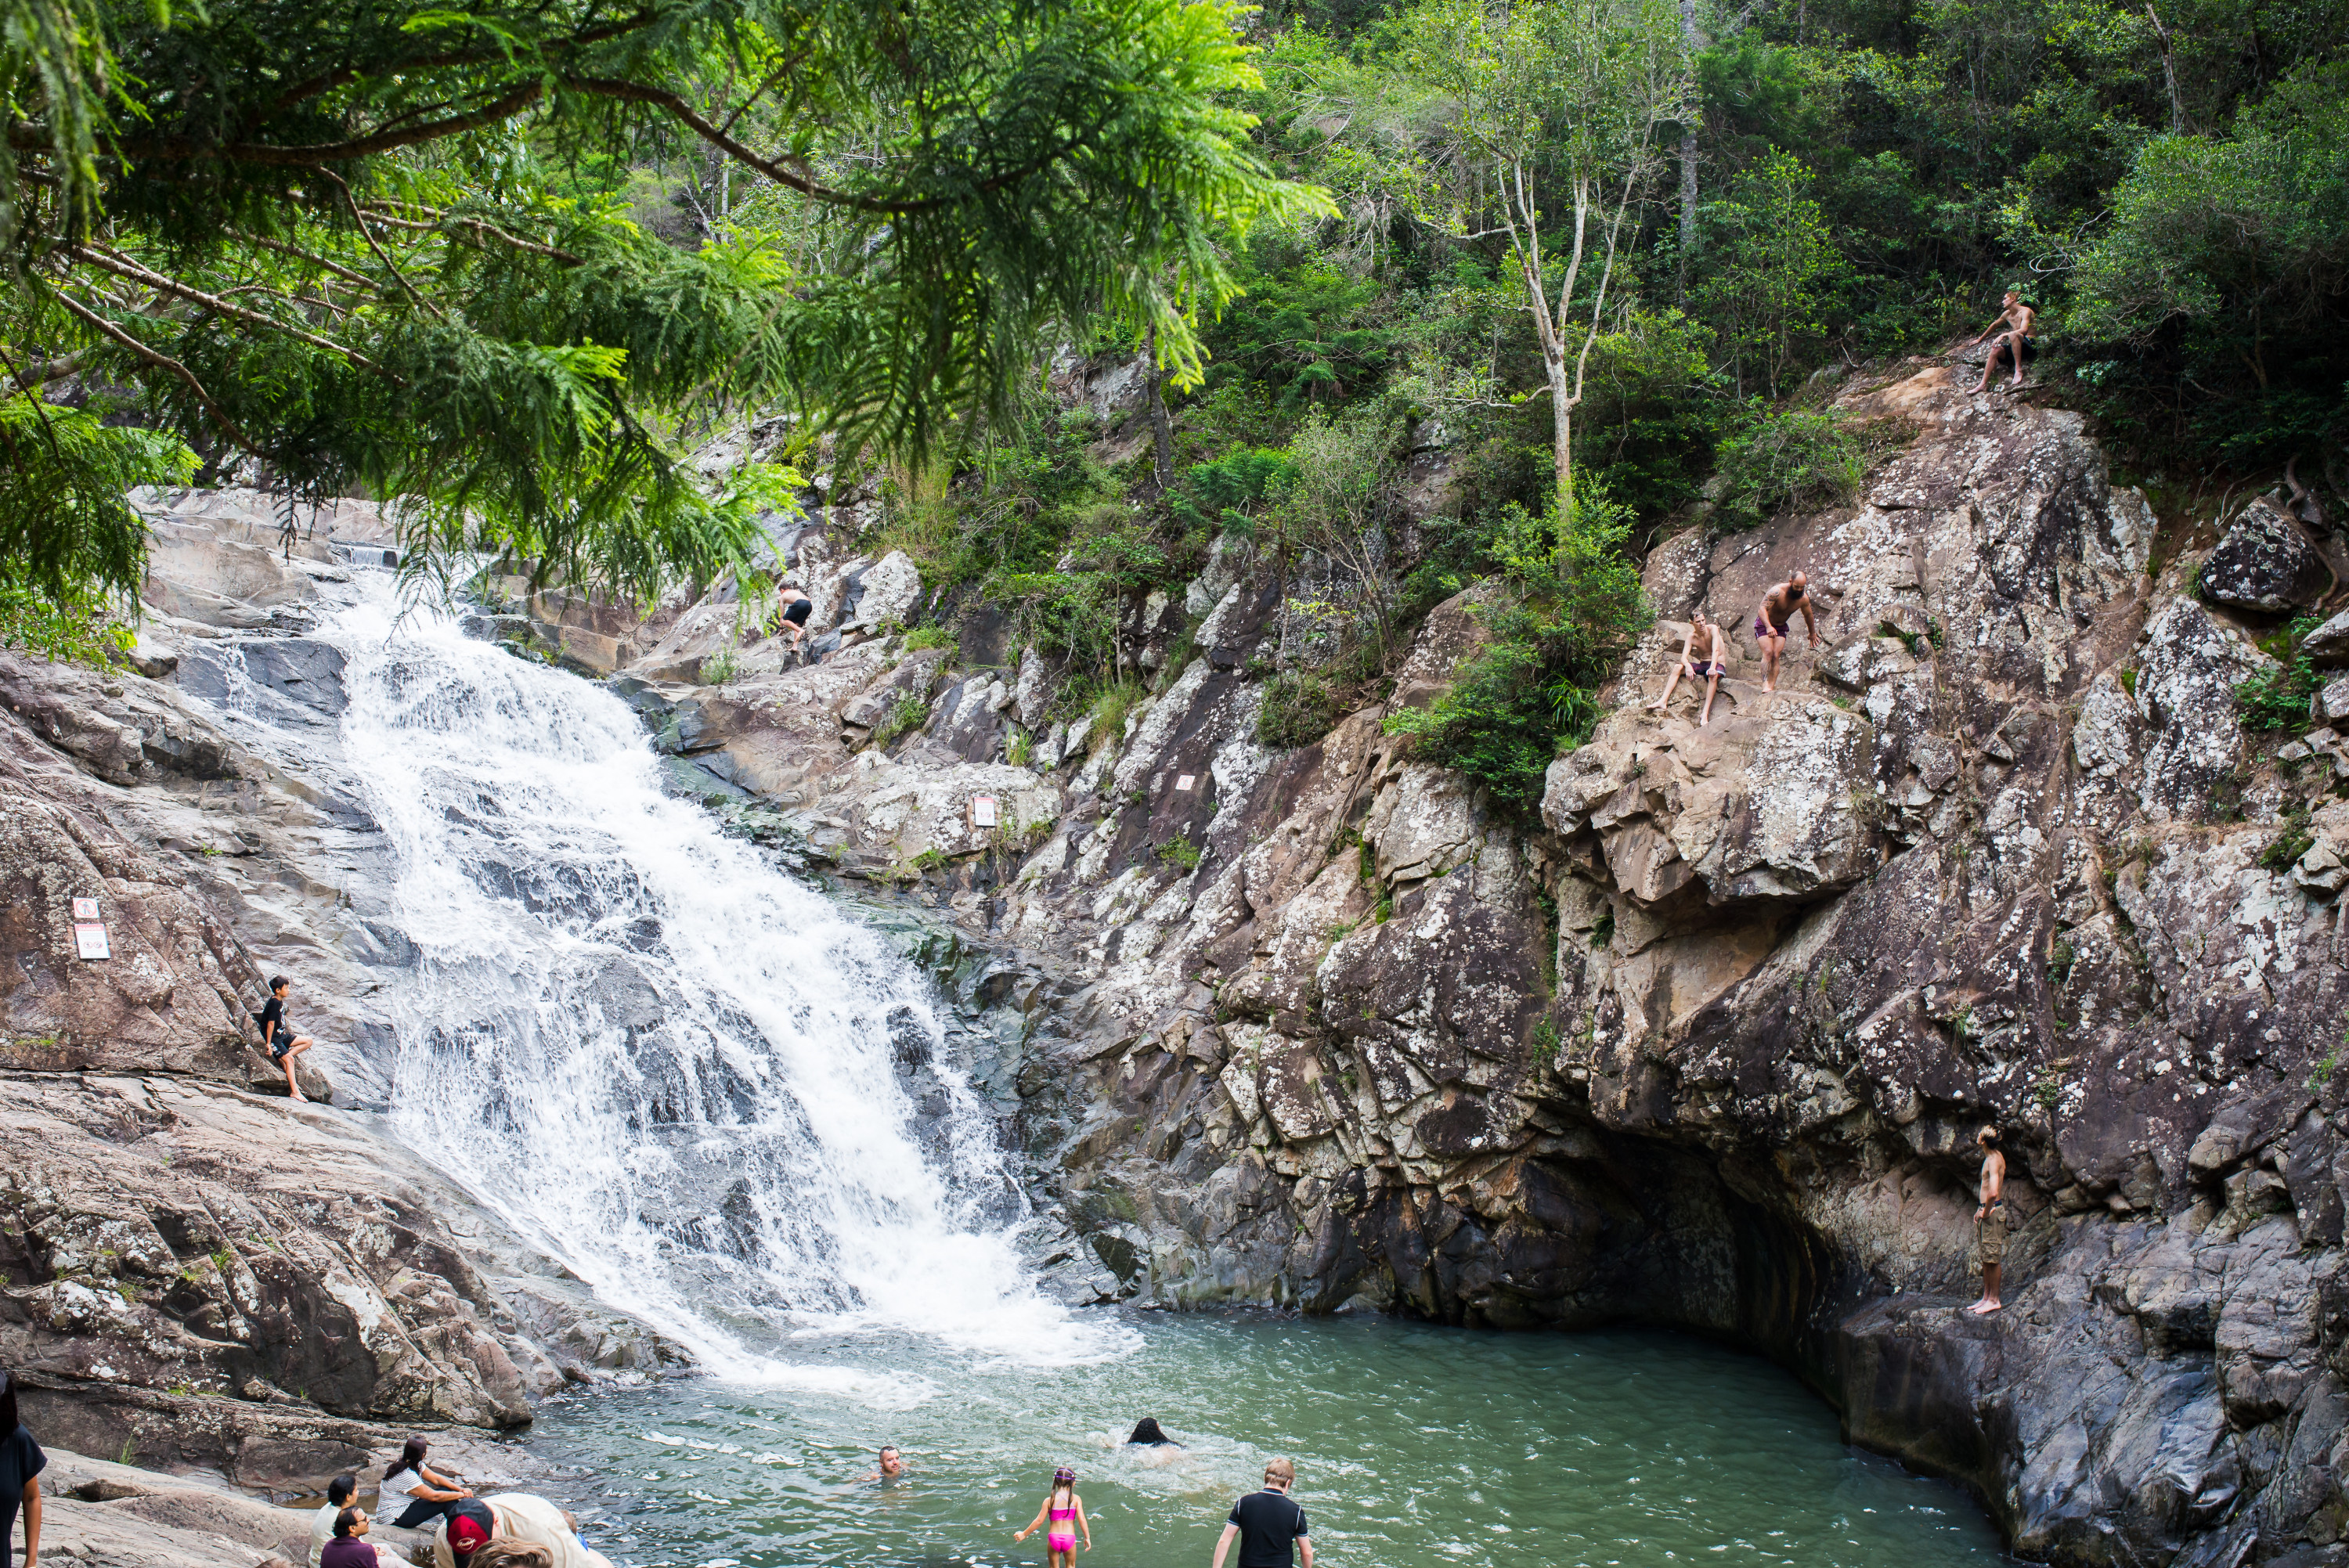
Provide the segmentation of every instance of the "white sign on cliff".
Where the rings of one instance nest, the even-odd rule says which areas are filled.
[[[110,959],[110,949],[107,929],[101,923],[77,923],[74,929],[78,956],[85,960],[100,960]]]
[[[999,820],[997,798],[984,795],[970,797],[968,804],[969,822],[974,829],[997,827]]]
[[[93,922],[100,919],[99,901],[95,898],[76,897],[72,900],[73,909],[73,919],[78,922]]]

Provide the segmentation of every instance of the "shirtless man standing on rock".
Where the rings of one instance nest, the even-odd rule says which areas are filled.
[[[1995,1125],[1984,1125],[1976,1140],[1984,1155],[1979,1181],[1977,1220],[1978,1240],[1983,1280],[1983,1295],[1967,1310],[1981,1316],[2001,1310],[2001,1274],[2009,1226],[2002,1193],[2006,1161],[2000,1146],[2000,1132]]]
[[[2009,289],[2002,298],[2002,315],[1971,343],[1976,346],[2004,328],[1983,364],[1982,377],[1973,391],[1978,394],[1987,389],[2002,352],[2012,356],[2013,372],[2011,386],[2021,387],[2023,379],[2023,359],[2035,319],[2035,310],[2024,304],[2016,291]]]
[[[1774,692],[1780,660],[1788,642],[1788,626],[1798,610],[1806,622],[1809,646],[1816,648],[1820,643],[1806,586],[1806,574],[1797,570],[1789,579],[1770,588],[1763,598],[1753,626],[1764,662],[1763,694]]]
[[[1651,711],[1664,711],[1675,688],[1684,676],[1693,683],[1701,680],[1705,683],[1705,695],[1699,723],[1700,727],[1706,727],[1721,678],[1726,668],[1721,634],[1706,618],[1701,607],[1692,611],[1689,631],[1681,659],[1671,672],[1661,696],[1649,707]]]

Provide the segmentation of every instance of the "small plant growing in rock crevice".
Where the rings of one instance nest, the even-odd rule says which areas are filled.
[[[912,652],[934,649],[956,649],[958,640],[942,625],[926,624],[916,627],[905,634],[903,646],[905,651]]]
[[[2313,845],[2314,838],[2309,828],[2311,811],[2307,804],[2302,802],[2287,810],[2281,826],[2282,831],[2260,852],[2256,863],[2271,872],[2287,872]]]
[[[1178,867],[1186,874],[1196,870],[1203,857],[1202,850],[1184,836],[1178,835],[1158,846],[1155,851],[1158,857]]]
[[[874,727],[867,744],[872,749],[885,749],[906,735],[922,727],[928,717],[928,706],[916,696],[906,695],[898,698]]]
[[[2280,661],[2276,667],[2260,672],[2234,686],[2234,702],[2244,727],[2255,730],[2292,729],[2309,722],[2309,702],[2322,683],[2302,645],[2322,622],[2315,616],[2302,616],[2260,645]]]

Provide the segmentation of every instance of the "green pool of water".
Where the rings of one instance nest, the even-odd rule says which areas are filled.
[[[1833,1414],[1787,1374],[1761,1359],[1687,1337],[1639,1332],[1496,1335],[1372,1319],[1132,1315],[1116,1332],[1122,1353],[1101,1357],[1099,1327],[1071,1338],[1096,1358],[1061,1367],[981,1360],[907,1339],[810,1335],[788,1346],[792,1387],[749,1388],[698,1378],[571,1398],[543,1411],[530,1447],[581,1471],[569,1491],[595,1545],[633,1568],[865,1563],[988,1567],[1044,1563],[1042,1532],[1016,1546],[1010,1536],[1033,1516],[1057,1463],[1076,1469],[1095,1541],[1078,1568],[1206,1568],[1233,1496],[1255,1484],[1267,1457],[1292,1456],[1318,1551],[1330,1568],[1422,1568],[1475,1563],[1638,1568],[1667,1564],[1800,1563],[1809,1568],[1984,1568],[2005,1562],[1994,1530],[1965,1493],[1842,1445]],[[1187,1447],[1157,1461],[1120,1441],[1141,1416],[1154,1416]],[[904,1446],[913,1470],[890,1483],[864,1480],[882,1440]]]

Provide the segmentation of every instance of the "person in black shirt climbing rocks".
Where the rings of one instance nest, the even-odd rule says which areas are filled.
[[[1241,1542],[1237,1568],[1295,1568],[1292,1546],[1301,1554],[1303,1568],[1313,1568],[1314,1552],[1304,1511],[1288,1495],[1294,1483],[1294,1467],[1288,1459],[1274,1459],[1266,1466],[1263,1489],[1236,1501],[1215,1552],[1213,1568],[1223,1568],[1236,1535]]]
[[[294,1058],[312,1048],[312,1038],[295,1035],[286,1016],[285,1006],[290,991],[290,979],[279,975],[269,981],[271,995],[257,1016],[264,1043],[274,1061],[284,1070],[291,1098],[300,1102],[306,1099],[298,1084]]]
[[[0,1568],[11,1568],[14,1559],[12,1538],[20,1505],[25,1521],[25,1568],[36,1568],[39,1556],[42,1519],[42,1500],[37,1476],[46,1467],[46,1456],[20,1419],[16,1382],[12,1373],[0,1369]]]

